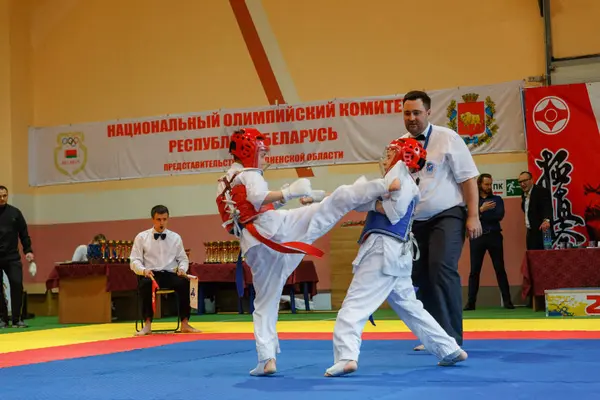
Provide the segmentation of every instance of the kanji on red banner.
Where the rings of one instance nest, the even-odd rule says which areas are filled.
[[[554,216],[551,222],[554,242],[569,242],[575,245],[582,245],[587,240],[596,241],[600,239],[600,145],[600,83],[564,85],[525,89],[526,131],[529,168],[538,184],[551,190],[553,202]]]

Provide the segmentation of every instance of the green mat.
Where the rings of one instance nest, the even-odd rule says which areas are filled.
[[[535,312],[528,308],[521,307],[511,310],[496,307],[494,308],[484,308],[463,313],[464,320],[475,319],[541,319],[546,318],[544,312]],[[51,329],[65,327],[81,326],[86,324],[59,324],[57,316],[48,317],[44,316],[26,320],[29,328],[25,329],[18,329],[12,328],[0,329],[0,334],[10,333],[24,331]],[[279,321],[304,321],[335,320],[337,313],[329,311],[310,311],[312,312],[298,311],[295,315],[288,311],[282,311],[279,315]],[[248,314],[228,313],[217,314],[192,315],[191,320],[192,324],[195,322],[237,322],[252,321],[252,316]],[[375,320],[397,320],[398,318],[392,310],[381,310],[376,312],[374,316]],[[133,321],[118,321],[114,323],[133,324]],[[174,321],[176,320],[172,318],[164,318],[156,321]]]

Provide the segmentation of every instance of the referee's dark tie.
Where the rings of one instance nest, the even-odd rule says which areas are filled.
[[[420,134],[422,135],[417,135],[419,136],[415,137],[415,140],[420,141],[424,141],[426,140],[426,136],[424,134]]]
[[[165,240],[166,236],[166,233],[154,233],[154,239],[157,240],[160,238],[160,239]]]

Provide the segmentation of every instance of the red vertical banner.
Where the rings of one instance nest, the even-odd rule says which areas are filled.
[[[574,245],[583,245],[587,240],[600,241],[600,139],[598,110],[600,110],[600,96],[592,91],[600,91],[600,84],[574,84],[525,89],[525,102],[528,166],[537,184],[550,189],[552,195],[554,215],[551,222],[554,242],[568,242]]]

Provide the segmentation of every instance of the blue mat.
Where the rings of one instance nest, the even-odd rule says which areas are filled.
[[[127,399],[146,400],[210,399],[223,400],[279,399],[283,400],[354,399],[503,399],[600,399],[600,389],[597,368],[600,357],[600,340],[570,340],[552,341],[530,340],[469,341],[465,347],[470,356],[469,361],[454,367],[444,368],[435,366],[436,360],[431,354],[411,351],[414,341],[364,341],[358,373],[343,378],[323,378],[323,372],[332,364],[332,346],[330,341],[282,341],[282,353],[278,360],[279,374],[269,377],[249,377],[248,372],[256,363],[253,341],[197,341],[109,355],[0,369],[0,400],[36,399],[121,400]]]

